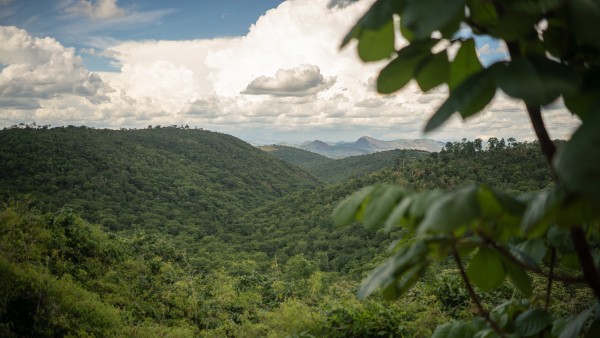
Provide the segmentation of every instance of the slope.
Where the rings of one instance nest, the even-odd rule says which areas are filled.
[[[316,179],[300,169],[276,159],[248,144],[231,136],[207,131],[172,128],[161,128],[138,130],[100,130],[83,127],[63,127],[50,129],[5,129],[0,132],[0,189],[3,198],[29,194],[47,210],[70,206],[87,219],[113,229],[129,229],[137,223],[147,229],[161,229],[174,235],[185,232],[201,236],[217,232],[221,225],[230,221],[246,211],[297,190],[317,187]]]
[[[292,147],[280,145],[271,145],[267,146],[260,146],[258,148],[277,158],[289,163],[300,167],[310,172],[315,168],[328,164],[334,161],[334,160],[316,153]]]

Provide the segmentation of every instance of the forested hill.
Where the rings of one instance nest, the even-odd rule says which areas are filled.
[[[298,166],[304,169],[323,182],[331,184],[341,183],[346,180],[370,174],[385,168],[391,168],[399,165],[408,160],[429,155],[429,152],[418,150],[395,150],[383,151],[370,154],[347,157],[339,159],[332,159],[316,153],[292,147],[277,145],[272,145],[268,146],[261,146],[260,149],[275,157],[287,162]]]
[[[170,233],[190,232],[200,236],[215,232],[218,225],[226,223],[251,209],[295,191],[317,186],[317,180],[299,168],[283,162],[232,136],[213,132],[172,127],[137,130],[102,130],[83,127],[62,127],[53,129],[15,128],[0,131],[0,189],[3,199],[28,194],[45,209],[55,210],[67,206],[82,214],[86,219],[113,229],[125,229],[140,223],[147,229],[163,227]]]

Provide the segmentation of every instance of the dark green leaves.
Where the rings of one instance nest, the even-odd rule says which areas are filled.
[[[343,40],[341,47],[343,47],[353,39],[358,39],[358,50],[360,58],[364,61],[376,61],[390,57],[394,50],[394,40],[395,32],[393,21],[393,14],[399,12],[404,5],[404,1],[400,0],[379,0],[368,11],[355,25]]]
[[[531,296],[533,290],[531,277],[517,264],[505,258],[503,261],[509,278],[511,282],[524,296],[529,297]]]
[[[469,324],[460,322],[456,322],[452,323],[448,323],[444,324],[438,326],[431,337],[432,338],[464,338],[473,337],[474,333],[472,328]]]
[[[432,55],[423,61],[419,66],[416,72],[415,78],[422,91],[425,92],[442,84],[448,81],[450,65],[446,51],[445,51]]]
[[[352,195],[341,202],[335,207],[332,214],[334,221],[337,226],[343,226],[348,225],[357,219],[356,215],[359,211],[365,197],[375,189],[371,185],[370,187],[366,187],[356,192]]]
[[[432,232],[450,232],[455,230],[459,227],[467,224],[473,221],[479,214],[479,206],[477,198],[478,186],[468,186],[447,194],[440,198],[430,206],[426,215],[418,229],[419,233]]]
[[[554,165],[559,178],[559,182],[570,192],[580,194],[594,199],[600,202],[600,104],[597,104],[586,116],[583,123],[565,146],[560,149],[555,158]]]
[[[573,93],[579,88],[580,82],[579,76],[566,66],[556,62],[551,61],[545,58],[520,58],[511,62],[504,67],[498,69],[496,76],[497,85],[507,94],[511,96],[522,100],[531,105],[545,105],[551,103],[561,95]]]
[[[415,39],[418,40],[429,38],[432,32],[442,29],[453,22],[459,20],[464,14],[465,0],[450,1],[444,0],[432,0],[430,1],[407,1],[404,9],[401,14],[401,25],[410,31]]]
[[[404,87],[414,76],[418,66],[431,55],[430,50],[437,41],[435,40],[430,40],[418,43],[414,43],[400,50],[396,58],[389,63],[380,73],[377,80],[377,88],[378,92],[386,94],[392,93]]]
[[[369,202],[364,209],[364,214],[362,218],[362,222],[367,229],[372,229],[384,221],[388,216],[397,203],[405,194],[404,190],[397,186],[380,186],[375,189],[370,196]]]
[[[359,56],[364,61],[376,61],[390,57],[394,51],[394,26],[392,21],[389,21],[388,23],[375,32],[375,30],[365,29],[362,34],[357,47]]]
[[[440,126],[456,112],[460,112],[463,117],[467,117],[476,113],[485,107],[494,96],[496,89],[492,73],[490,69],[484,69],[465,80],[452,91],[449,97],[437,111],[428,121],[425,128],[426,132],[434,130]]]
[[[425,266],[426,261],[425,256],[428,252],[427,246],[422,242],[418,242],[412,245],[403,247],[393,256],[384,263],[375,269],[363,283],[358,293],[359,298],[363,299],[367,297],[380,287],[393,289],[396,292],[388,291],[390,298],[397,297],[411,285],[410,281],[416,281],[415,277],[419,277]],[[398,286],[397,282],[404,282]]]
[[[483,247],[482,246],[472,259],[467,269],[467,275],[474,284],[485,291],[490,291],[500,286],[506,277],[506,271],[501,258],[496,251]]]
[[[532,309],[524,312],[517,317],[514,324],[516,332],[522,337],[531,336],[540,332],[550,325],[552,322],[552,318],[550,314],[543,310],[539,309]]]
[[[451,90],[452,90],[462,83],[468,77],[480,71],[484,67],[482,67],[476,52],[475,43],[473,39],[469,39],[462,42],[461,46],[452,62],[450,69],[450,76],[448,84]]]

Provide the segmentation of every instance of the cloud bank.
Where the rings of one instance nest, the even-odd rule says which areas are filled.
[[[16,27],[0,27],[0,64],[4,65],[0,78],[0,126],[36,121],[41,124],[80,124],[98,127],[144,127],[148,125],[188,125],[230,133],[256,143],[295,142],[318,138],[328,141],[355,139],[366,134],[382,139],[423,137],[421,131],[428,117],[432,115],[448,94],[444,87],[423,94],[413,82],[399,93],[382,97],[374,91],[374,79],[385,63],[361,63],[352,47],[339,51],[339,42],[372,1],[346,1],[303,0],[285,2],[261,16],[243,37],[173,41],[156,40],[142,41],[115,41],[109,45],[79,52],[110,57],[118,72],[88,72],[73,49],[65,47],[51,37],[37,38]],[[478,116],[465,122],[453,118],[437,132],[426,136],[445,140],[497,136],[531,140],[533,136],[523,106],[499,94],[493,103]],[[71,14],[84,15],[93,20],[108,19],[121,20],[131,14],[111,0],[95,2],[82,0],[72,5]],[[578,124],[560,104],[555,104],[544,113],[553,138],[566,138]],[[495,48],[483,46],[480,55],[494,52]]]

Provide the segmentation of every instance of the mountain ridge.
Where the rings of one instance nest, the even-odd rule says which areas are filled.
[[[413,139],[399,139],[388,141],[380,140],[366,135],[361,137],[354,142],[349,142],[329,143],[318,140],[311,141],[301,144],[298,148],[316,153],[330,158],[337,159],[353,156],[369,154],[382,151],[401,149],[409,149],[433,152],[439,152],[445,144],[443,142],[427,138]]]

